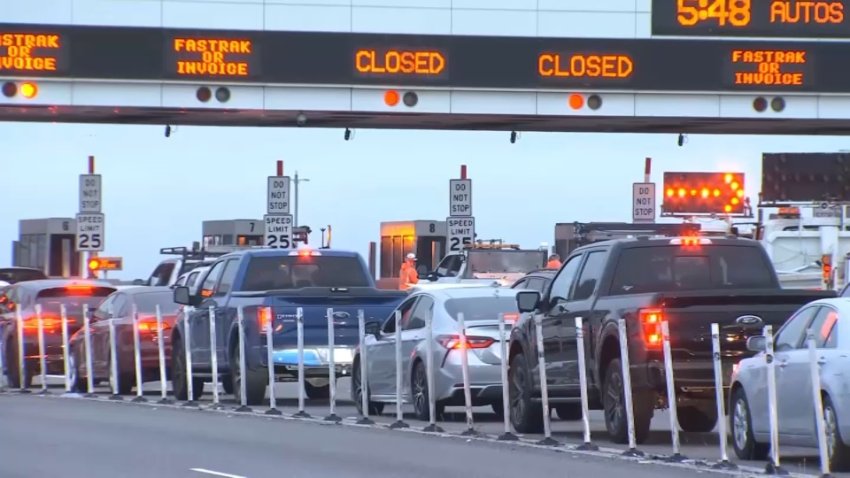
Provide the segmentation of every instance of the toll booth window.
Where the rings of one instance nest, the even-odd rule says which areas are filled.
[[[311,287],[370,287],[371,283],[368,274],[357,257],[323,256],[286,256],[282,257],[251,257],[241,289],[243,291],[253,291],[276,290]]]
[[[402,236],[392,236],[392,254],[393,264],[392,268],[394,272],[394,277],[398,276],[401,266],[404,261],[404,256],[402,252]]]
[[[686,249],[679,246],[664,246],[640,247],[625,249],[620,256],[614,274],[610,294],[614,295],[648,293],[682,290],[698,290],[712,288],[772,288],[776,286],[770,267],[758,248],[720,245],[706,245],[693,249]]]
[[[405,258],[407,254],[413,252],[415,253],[414,246],[414,236],[403,236],[402,241],[403,239],[403,247],[402,254]]]
[[[392,241],[390,236],[381,236],[380,255],[380,277],[387,278],[396,277],[400,271],[392,269]]]

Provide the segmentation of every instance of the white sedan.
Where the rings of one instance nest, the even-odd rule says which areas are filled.
[[[812,330],[816,342],[829,458],[834,471],[850,471],[850,298],[832,298],[815,301],[802,307],[782,327],[774,336],[774,350],[777,394],[778,430],[781,444],[787,446],[818,447],[809,353],[806,338],[808,329]],[[749,338],[748,348],[758,354],[740,362],[733,373],[729,409],[734,451],[740,459],[761,460],[766,458],[769,450],[770,436],[767,385],[767,367],[765,357],[765,337],[758,336]]]

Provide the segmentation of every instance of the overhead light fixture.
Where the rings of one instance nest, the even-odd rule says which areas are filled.
[[[166,125],[164,134],[166,138],[170,137],[172,130],[171,126],[170,125]]]
[[[678,136],[678,138],[677,143],[679,147],[682,147],[687,141],[687,137],[685,134],[681,133]]]
[[[519,135],[518,134],[516,131],[512,131],[510,136],[510,140],[511,144],[517,143],[516,142],[517,140]]]
[[[348,128],[345,129],[344,137],[345,141],[349,141],[350,140],[352,135],[352,131]]]

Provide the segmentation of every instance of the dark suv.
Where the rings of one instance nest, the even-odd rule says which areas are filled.
[[[542,427],[535,319],[541,320],[548,391],[551,403],[561,418],[580,417],[580,394],[575,319],[583,317],[589,397],[591,409],[603,409],[608,433],[616,443],[627,443],[628,439],[618,325],[620,318],[626,321],[636,440],[645,441],[655,408],[667,406],[661,331],[661,322],[668,321],[672,346],[679,425],[685,431],[710,432],[717,421],[712,353],[711,323],[721,326],[723,371],[727,386],[735,362],[751,354],[746,347],[747,337],[761,334],[764,324],[778,329],[800,306],[816,299],[836,296],[834,291],[782,290],[770,259],[757,241],[732,238],[653,238],[643,237],[595,243],[573,250],[545,292],[529,290],[517,293],[518,308],[523,314],[512,331],[509,358],[511,421],[519,433],[539,432]]]

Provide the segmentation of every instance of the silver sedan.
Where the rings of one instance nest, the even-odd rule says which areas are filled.
[[[460,333],[457,320],[458,314],[463,313],[467,338],[471,396],[473,406],[491,405],[496,413],[502,413],[500,368],[501,360],[498,320],[501,313],[506,315],[505,333],[508,337],[513,323],[518,316],[514,290],[494,287],[458,287],[423,291],[411,294],[397,309],[401,314],[402,374],[402,403],[412,403],[416,417],[422,421],[430,418],[427,382],[427,320],[432,320],[432,347],[434,370],[434,392],[438,417],[446,405],[464,405]],[[370,413],[380,413],[386,403],[396,403],[395,345],[397,336],[393,312],[383,324],[369,323],[365,341]],[[360,410],[361,406],[360,348],[355,353],[352,380],[352,398]]]
[[[799,309],[774,336],[774,351],[777,394],[778,432],[782,445],[813,447],[818,446],[809,354],[806,341],[807,330],[811,329],[816,341],[828,450],[833,471],[850,471],[850,298],[833,298],[815,301]],[[766,459],[769,449],[770,436],[767,385],[767,367],[765,359],[765,337],[757,336],[748,340],[748,349],[759,353],[740,362],[733,373],[729,411],[734,449],[739,459]]]

